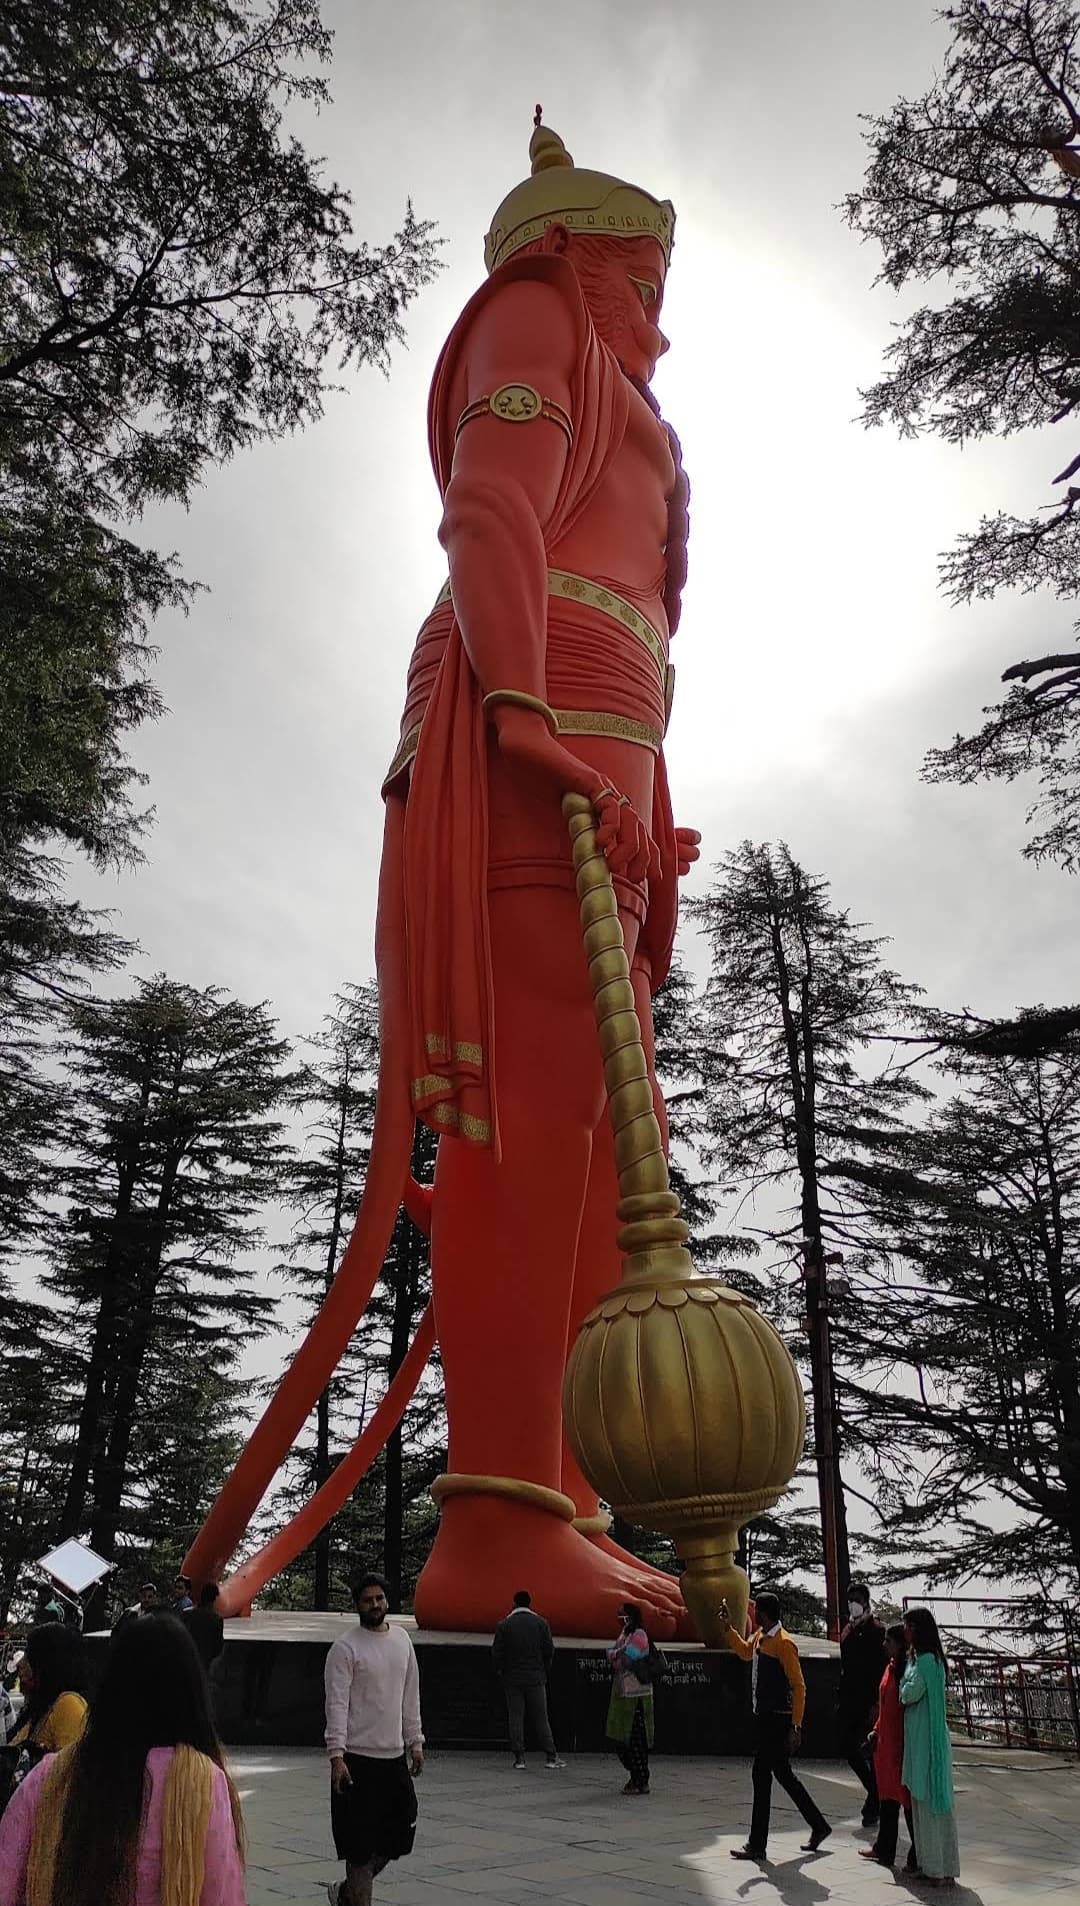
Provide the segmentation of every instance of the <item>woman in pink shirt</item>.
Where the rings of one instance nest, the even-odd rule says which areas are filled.
[[[40,1762],[17,1789],[0,1823],[0,1906],[99,1906],[114,1899],[140,1906],[244,1906],[243,1833],[238,1799],[225,1768],[210,1712],[205,1675],[193,1642],[179,1622],[165,1616],[141,1619],[116,1635],[81,1740]]]

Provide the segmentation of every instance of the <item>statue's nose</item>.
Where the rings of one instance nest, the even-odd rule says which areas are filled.
[[[667,353],[670,348],[670,341],[663,332],[658,330],[657,333],[659,340],[659,344],[658,357],[662,356]]]

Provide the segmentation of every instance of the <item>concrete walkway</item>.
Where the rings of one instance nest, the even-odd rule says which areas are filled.
[[[914,1899],[950,1899],[954,1906],[1019,1906],[1028,1900],[1063,1906],[1080,1898],[1080,1768],[1053,1758],[965,1746],[957,1751],[958,1812],[962,1866],[961,1887],[948,1895],[922,1888],[856,1857],[873,1836],[858,1826],[859,1794],[850,1771],[836,1763],[804,1762],[802,1775],[835,1828],[832,1837],[816,1856],[801,1853],[802,1824],[782,1794],[775,1797],[769,1865],[735,1864],[727,1849],[744,1841],[749,1815],[749,1765],[745,1761],[653,1758],[653,1793],[640,1801],[620,1797],[623,1771],[613,1759],[580,1755],[561,1774],[547,1774],[540,1755],[530,1756],[527,1774],[512,1774],[508,1757],[464,1753],[431,1755],[419,1785],[421,1813],[415,1852],[376,1881],[376,1906],[576,1906],[769,1906],[825,1906],[906,1906]],[[230,1762],[242,1794],[249,1833],[248,1906],[282,1906],[285,1901],[325,1903],[325,1881],[340,1876],[329,1833],[326,1762],[316,1751],[236,1749]]]

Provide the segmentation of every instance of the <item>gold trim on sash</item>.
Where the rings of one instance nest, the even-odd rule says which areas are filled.
[[[606,736],[648,748],[658,754],[663,740],[662,732],[651,725],[614,713],[590,710],[556,710],[554,712],[558,733],[585,736]],[[403,736],[381,785],[384,792],[415,756],[421,732],[421,724],[417,723]],[[465,1052],[458,1054],[455,1048],[455,1055],[473,1063]]]
[[[655,753],[659,752],[663,738],[662,733],[651,725],[621,715],[597,711],[555,710],[559,733],[589,736],[609,736],[648,748]]]
[[[567,600],[580,602],[617,622],[643,643],[653,656],[663,686],[667,660],[667,648],[663,639],[647,618],[628,601],[613,591],[595,582],[564,571],[548,568],[549,594]],[[451,586],[448,580],[441,589],[433,606],[433,611],[451,601]]]
[[[481,1045],[476,1042],[454,1042],[452,1049],[452,1057],[454,1061],[479,1067],[483,1065],[483,1050]],[[437,1059],[446,1059],[448,1043],[445,1035],[428,1033],[425,1037],[425,1049],[430,1058]]]
[[[419,1115],[424,1121],[466,1138],[485,1145],[491,1142],[491,1126],[489,1121],[463,1111],[451,1103],[444,1100],[425,1108]]]

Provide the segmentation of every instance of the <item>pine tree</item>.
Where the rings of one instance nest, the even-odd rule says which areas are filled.
[[[920,1569],[931,1582],[981,1577],[1051,1582],[1080,1572],[1080,1056],[1024,1058],[1009,1053],[952,1054],[945,1063],[960,1089],[919,1128],[895,1133],[871,1169],[842,1166],[863,1196],[880,1246],[857,1341],[848,1346],[862,1447],[876,1467],[879,1499],[889,1521],[889,1549],[897,1570]],[[991,1498],[1008,1502],[1019,1514],[1007,1528],[985,1510]]]
[[[826,881],[807,875],[787,847],[744,843],[720,864],[713,887],[689,909],[711,946],[711,970],[703,1001],[710,1047],[726,1049],[732,1063],[707,1081],[708,1155],[742,1185],[744,1200],[764,1199],[777,1214],[759,1228],[780,1257],[771,1290],[758,1291],[789,1335],[795,1320],[790,1282],[783,1278],[782,1266],[799,1263],[809,1332],[814,1439],[825,1539],[835,1547],[835,1575],[842,1585],[850,1573],[844,1490],[835,1504],[835,1529],[827,1528],[833,1461],[843,1453],[841,1414],[825,1407],[830,1381],[820,1326],[827,1260],[841,1249],[860,1259],[867,1249],[861,1211],[849,1188],[829,1176],[832,1159],[861,1151],[874,1132],[899,1129],[906,1107],[921,1094],[909,1075],[878,1063],[876,1043],[906,1020],[915,992],[882,963],[882,940],[870,936],[832,903]],[[838,1622],[837,1580],[832,1580],[830,1627]]]
[[[683,1217],[691,1230],[689,1248],[697,1270],[723,1269],[735,1287],[750,1290],[754,1285],[738,1267],[738,1261],[756,1255],[756,1242],[745,1235],[717,1231],[719,1205],[728,1187],[706,1171],[704,1153],[708,1147],[709,1105],[736,1077],[734,1061],[701,1008],[692,975],[676,951],[667,977],[652,1001],[656,1075],[664,1097],[669,1130],[669,1175],[672,1189],[680,1196]]]
[[[121,999],[71,1007],[63,1053],[71,1115],[56,1187],[64,1203],[52,1234],[46,1284],[60,1308],[60,1333],[78,1382],[74,1443],[58,1453],[68,1466],[60,1532],[88,1534],[94,1548],[111,1560],[121,1539],[148,1546],[158,1539],[163,1463],[171,1448],[182,1466],[192,1440],[210,1452],[235,1422],[242,1394],[236,1366],[248,1342],[269,1324],[274,1305],[254,1284],[247,1258],[262,1239],[258,1215],[273,1193],[285,1159],[280,1112],[287,1051],[265,1006],[247,1007],[214,987],[200,991],[160,976]],[[212,1498],[213,1480],[206,1480],[197,1510],[189,1497],[186,1529],[172,1528],[171,1538],[182,1545]]]
[[[162,608],[187,606],[193,593],[174,563],[124,532],[152,503],[189,500],[206,470],[251,444],[314,421],[341,365],[386,367],[407,307],[435,270],[432,232],[406,208],[398,234],[377,249],[354,237],[349,198],[283,123],[294,104],[328,102],[324,67],[332,45],[315,0],[209,0],[180,8],[167,0],[0,0],[0,588],[0,1220],[32,1211],[43,1100],[35,1085],[27,1024],[80,971],[117,963],[123,952],[90,917],[63,901],[63,853],[73,849],[99,867],[124,867],[140,857],[145,820],[127,747],[131,733],[163,706],[150,678],[152,624]]]
[[[893,423],[907,436],[924,431],[956,444],[1065,422],[1072,431],[1080,403],[1080,346],[1075,321],[1077,255],[1080,232],[1080,14],[1065,0],[958,0],[942,14],[953,34],[947,56],[929,91],[866,121],[869,158],[863,189],[847,198],[848,222],[882,249],[881,279],[894,290],[930,285],[934,299],[905,318],[888,353],[889,371],[865,396],[867,423]],[[1080,860],[1080,663],[1075,649],[1055,643],[1055,651],[1018,662],[1004,672],[1007,691],[978,730],[928,755],[927,779],[964,783],[1036,775],[1039,792],[1028,817],[1038,825],[1024,853],[1074,869]],[[1080,488],[1072,481],[1080,468],[1074,440],[1058,456],[1058,500],[1021,519],[1003,511],[983,519],[943,560],[943,586],[957,603],[988,597],[1001,588],[1049,589],[1066,603],[1080,597]]]

